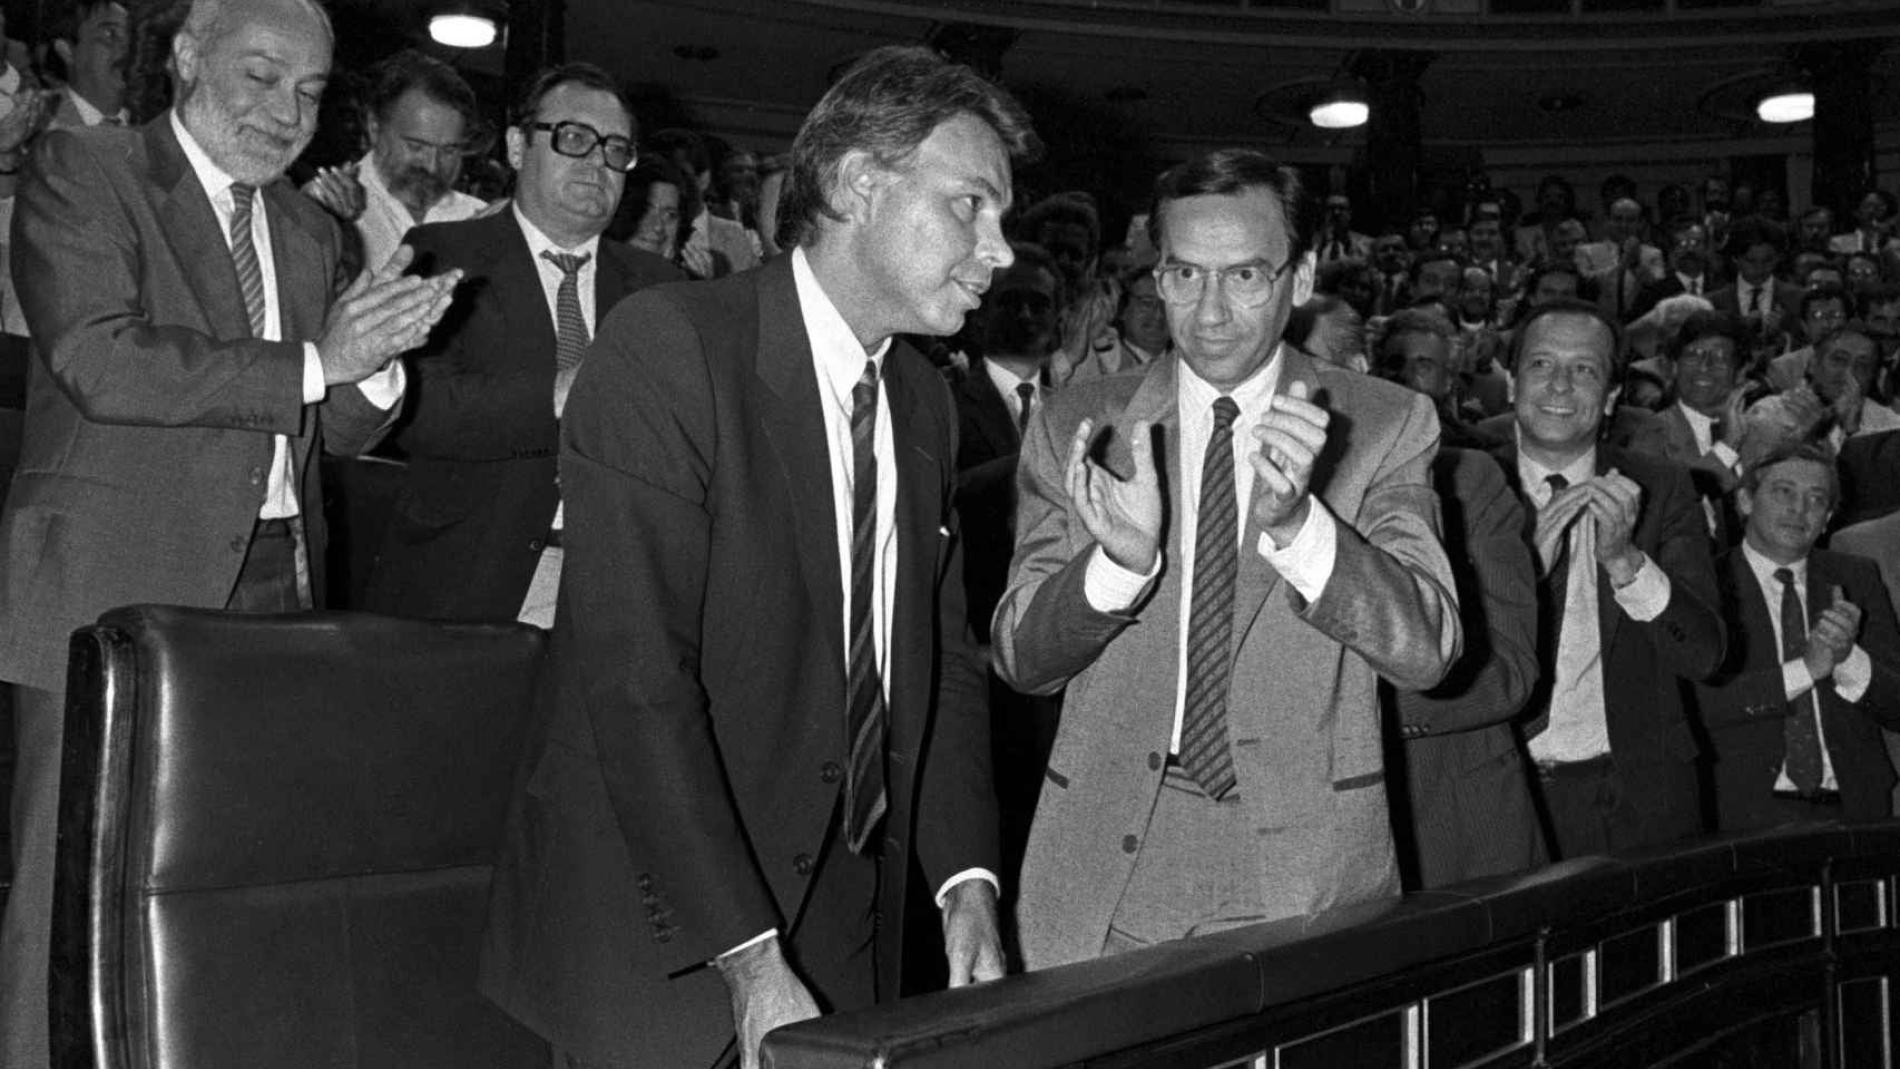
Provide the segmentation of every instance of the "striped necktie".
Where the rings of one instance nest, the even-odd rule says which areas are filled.
[[[563,411],[566,398],[590,340],[579,298],[578,275],[581,268],[591,260],[591,254],[581,255],[543,251],[541,258],[555,265],[563,274],[556,294],[556,351],[555,408],[557,416]]]
[[[1238,574],[1238,519],[1232,429],[1239,407],[1230,397],[1222,396],[1213,403],[1213,428],[1204,457],[1197,518],[1187,653],[1187,676],[1179,754],[1180,763],[1211,798],[1221,799],[1236,785],[1226,719],[1231,672],[1234,597]]]
[[[230,227],[231,251],[253,338],[264,338],[266,323],[266,305],[262,270],[253,238],[253,210],[256,187],[246,183],[232,183],[233,208]]]
[[[1812,793],[1822,786],[1824,771],[1816,714],[1815,692],[1811,690],[1790,703],[1790,713],[1783,721],[1786,771],[1796,788],[1804,794]],[[1807,637],[1805,617],[1791,568],[1775,568],[1774,577],[1781,585],[1779,612],[1781,627],[1781,658],[1784,662],[1805,656]]]
[[[849,767],[846,783],[845,812],[847,845],[854,852],[864,854],[887,805],[885,775],[887,720],[886,704],[877,664],[873,606],[876,559],[877,463],[874,450],[879,368],[875,361],[867,361],[863,374],[852,390],[851,434],[853,458],[853,496],[849,616],[847,737],[849,744]]]

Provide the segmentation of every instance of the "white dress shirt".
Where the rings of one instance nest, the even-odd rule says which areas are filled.
[[[1759,312],[1765,314],[1776,307],[1774,279],[1770,278],[1758,284],[1752,284],[1740,279],[1737,280],[1737,300],[1739,312],[1744,316]],[[1755,302],[1759,292],[1761,304],[1758,309]]]
[[[85,126],[95,126],[105,121],[107,117],[104,112],[82,95],[68,87],[66,91],[67,98],[71,103]],[[129,118],[126,108],[122,107],[111,116],[116,124],[123,125],[128,124]]]
[[[1610,753],[1604,684],[1597,584],[1602,570],[1596,559],[1595,523],[1586,509],[1573,520],[1565,536],[1569,561],[1547,727],[1528,742],[1532,759],[1545,764],[1581,762]],[[1630,619],[1642,622],[1654,619],[1667,607],[1672,592],[1668,577],[1646,554],[1634,580],[1613,592],[1614,600]],[[1593,448],[1561,469],[1549,469],[1519,451],[1518,464],[1520,482],[1535,509],[1542,510],[1555,494],[1546,480],[1552,473],[1563,476],[1568,486],[1575,487],[1596,477],[1596,454]]]
[[[1756,550],[1753,545],[1744,540],[1741,552],[1761,588],[1774,636],[1774,648],[1778,652],[1784,648],[1781,616],[1782,584],[1773,574],[1778,568],[1786,567],[1793,573],[1794,585],[1803,612],[1804,626],[1812,626],[1808,611],[1807,558],[1787,565],[1778,564]],[[1832,677],[1836,694],[1850,704],[1857,703],[1871,684],[1871,662],[1864,650],[1856,643],[1848,657],[1836,664]],[[1792,702],[1813,691],[1815,684],[1802,656],[1782,662],[1784,692],[1788,701]],[[1823,761],[1822,789],[1838,789],[1838,783],[1827,745],[1824,719],[1819,716],[1818,700],[1807,714],[1814,717]],[[1783,763],[1778,773],[1775,790],[1797,790]]]
[[[208,197],[228,250],[231,246],[230,226],[234,211],[233,179],[214,163],[184,125],[174,109],[169,118],[182,149]],[[265,306],[263,340],[283,341],[279,292],[265,196],[261,187],[252,200],[252,239],[261,270]],[[282,435],[273,435],[273,455],[259,516],[261,520],[285,519],[300,514],[287,439]],[[388,409],[400,399],[406,381],[400,361],[392,361],[381,370],[355,385],[377,408]],[[314,341],[302,344],[304,355],[302,398],[305,404],[321,403],[327,392],[324,369]]]
[[[1681,285],[1683,294],[1694,296],[1702,296],[1705,285],[1705,276],[1691,276],[1676,272],[1675,276]]]
[[[480,199],[453,189],[427,209],[419,220],[389,190],[371,153],[358,161],[356,173],[364,194],[364,208],[355,225],[363,244],[365,267],[381,268],[395,252],[405,235],[416,225],[466,220],[480,213],[487,206]]]
[[[1178,515],[1173,518],[1180,545],[1179,645],[1170,752],[1178,753],[1187,682],[1187,643],[1192,607],[1192,581],[1202,477],[1201,463],[1213,432],[1213,403],[1223,392],[1194,373],[1185,361],[1177,362],[1177,409],[1180,428]],[[1309,602],[1321,596],[1332,574],[1336,558],[1337,521],[1316,493],[1301,530],[1286,547],[1277,547],[1263,530],[1255,550]],[[1254,376],[1227,392],[1240,410],[1232,428],[1238,534],[1243,552],[1257,476],[1248,458],[1261,450],[1253,431],[1267,413],[1284,365],[1282,345]],[[1084,590],[1090,606],[1100,612],[1126,612],[1145,595],[1161,568],[1165,545],[1147,575],[1118,566],[1098,545],[1086,568]]]
[[[1038,374],[1033,373],[1027,378],[1020,377],[1015,372],[993,360],[985,359],[983,365],[991,382],[1004,401],[1016,426],[1021,427],[1025,418],[1023,397],[1018,391],[1019,386],[1026,385],[1031,387],[1029,406],[1030,413],[1040,406],[1043,396]]]
[[[877,410],[873,432],[877,486],[875,513],[876,562],[873,574],[872,636],[880,682],[888,703],[891,674],[889,656],[899,549],[895,523],[897,472],[887,390],[881,370],[891,344],[888,338],[869,354],[815,277],[802,246],[791,253],[793,274],[820,395],[829,461],[843,598],[839,624],[847,659],[849,648],[854,496],[854,459],[851,423],[853,405],[852,390],[861,379],[867,359],[879,365]],[[984,879],[1000,891],[1000,880],[987,869],[973,868],[951,875],[940,887],[935,898],[941,909],[952,886],[972,878]],[[779,934],[773,928],[724,953],[733,953]]]

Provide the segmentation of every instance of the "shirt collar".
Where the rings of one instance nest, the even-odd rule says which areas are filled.
[[[597,252],[599,241],[598,233],[572,248],[564,248],[558,245],[526,217],[516,201],[510,206],[514,216],[527,242],[531,256],[538,263],[543,263],[540,255],[544,252],[585,255],[590,257],[587,267],[594,263],[592,258]]]
[[[170,113],[170,120],[175,134],[187,159],[205,191],[214,200],[227,192],[234,183],[234,179],[213,161],[183,123],[175,107]]]
[[[82,95],[68,87],[68,96],[86,127],[98,125],[106,118],[105,113]],[[113,117],[123,124],[126,119],[126,110],[122,107]]]
[[[1210,410],[1215,400],[1224,393],[1235,401],[1242,416],[1256,418],[1264,413],[1277,387],[1284,364],[1284,343],[1276,343],[1273,354],[1251,377],[1229,391],[1222,391],[1199,376],[1185,359],[1178,361],[1180,403],[1184,412],[1205,413]]]
[[[1808,556],[1787,565],[1778,564],[1761,553],[1744,538],[1742,545],[1744,558],[1764,589],[1779,595],[1780,583],[1773,575],[1776,570],[1785,566],[1791,570],[1797,585],[1805,587],[1808,562]]]
[[[868,359],[881,365],[893,341],[887,337],[874,352],[867,354],[854,332],[825,292],[811,269],[804,248],[798,247],[792,253],[792,270],[801,313],[821,382],[829,387],[834,398],[848,407],[851,390],[862,376],[864,363]]]
[[[982,364],[999,393],[1011,396],[1015,395],[1018,386],[1025,383],[1035,387],[1039,386],[1039,374],[1033,374],[1027,378],[1020,377],[1014,371],[992,360],[985,359]]]
[[[1530,489],[1533,499],[1541,503],[1550,492],[1546,481],[1547,477],[1554,474],[1563,476],[1568,486],[1576,486],[1594,477],[1597,453],[1594,446],[1561,469],[1549,468],[1530,457],[1521,448],[1521,428],[1513,428],[1519,446],[1517,458],[1518,471],[1522,485]]]
[[[1700,412],[1685,402],[1678,400],[1677,405],[1684,417],[1698,433],[1707,433],[1712,432],[1712,418]]]

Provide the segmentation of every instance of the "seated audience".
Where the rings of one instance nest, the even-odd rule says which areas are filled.
[[[756,266],[761,261],[761,250],[741,223],[712,214],[708,201],[713,175],[711,155],[703,138],[689,130],[672,128],[659,131],[650,138],[648,148],[669,160],[692,184],[694,192],[685,200],[700,205],[697,214],[689,217],[679,251],[680,263],[692,277],[700,279],[717,278]]]
[[[1808,368],[1807,384],[1833,413],[1835,425],[1829,437],[1830,443],[1837,451],[1846,438],[1900,430],[1900,414],[1867,396],[1874,382],[1878,352],[1875,342],[1858,323],[1850,323],[1822,337],[1814,349],[1814,356]]]
[[[1802,346],[1776,357],[1768,363],[1765,377],[1768,385],[1777,390],[1791,389],[1806,380],[1814,350],[1814,345],[1818,340],[1856,317],[1857,310],[1853,295],[1839,286],[1809,286],[1803,293],[1799,303],[1799,333],[1804,342]]]
[[[604,234],[609,240],[621,241],[670,263],[677,263],[680,238],[685,221],[697,215],[698,209],[692,183],[666,158],[650,154],[642,157],[625,179],[625,187],[614,217]]]

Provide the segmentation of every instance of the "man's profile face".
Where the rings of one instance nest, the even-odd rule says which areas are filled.
[[[1583,313],[1560,312],[1535,318],[1526,328],[1515,374],[1514,408],[1522,441],[1558,455],[1574,457],[1594,443],[1600,423],[1615,407],[1618,391],[1609,384],[1614,336],[1604,324]]]
[[[1817,395],[1830,402],[1839,397],[1848,389],[1855,388],[1864,396],[1872,384],[1877,365],[1877,347],[1872,339],[1857,332],[1850,331],[1836,336],[1815,354],[1810,367],[1810,381]]]
[[[1735,372],[1738,356],[1733,340],[1723,335],[1708,335],[1689,343],[1678,357],[1675,369],[1675,384],[1678,397],[1692,408],[1709,415],[1719,412],[1735,384]]]
[[[1450,366],[1450,344],[1443,336],[1419,331],[1410,331],[1387,342],[1386,358],[1396,369],[1399,383],[1438,402],[1444,400],[1450,393],[1454,376]]]
[[[993,272],[1009,266],[1015,259],[1002,235],[1001,220],[1013,196],[1009,160],[1001,139],[990,126],[970,114],[959,114],[940,123],[919,145],[908,162],[891,171],[881,171],[862,211],[862,247],[868,261],[866,276],[881,289],[872,295],[881,324],[892,333],[902,332],[944,336],[956,333],[991,283]]]
[[[1831,471],[1817,460],[1794,456],[1760,471],[1758,484],[1752,492],[1744,486],[1737,491],[1737,507],[1746,520],[1745,538],[1757,551],[1778,563],[1792,563],[1806,557],[1824,530],[1833,510],[1834,483]]]
[[[985,355],[1045,358],[1055,348],[1059,311],[1057,278],[1045,267],[1018,260],[998,276],[985,296],[980,313],[983,329]]]
[[[464,118],[456,109],[415,87],[402,93],[389,107],[385,118],[372,116],[368,124],[373,143],[372,159],[384,183],[399,201],[414,211],[423,211],[442,199],[453,188],[462,168],[466,132]]]
[[[1313,287],[1314,257],[1309,253],[1294,261],[1292,236],[1278,197],[1269,189],[1255,185],[1234,194],[1206,194],[1165,201],[1161,206],[1162,233],[1160,267],[1191,265],[1207,276],[1197,300],[1167,303],[1170,332],[1177,350],[1198,376],[1223,391],[1243,383],[1267,363],[1280,340],[1292,308],[1307,301]],[[1231,296],[1226,279],[1215,277],[1225,269],[1250,266],[1267,273],[1284,270],[1262,303],[1249,308]]]
[[[122,63],[129,39],[127,10],[119,3],[107,3],[93,10],[75,29],[72,55],[73,81],[91,87],[97,87],[112,95],[121,94],[123,87]]]
[[[565,232],[599,234],[612,218],[624,188],[626,174],[606,165],[603,145],[596,144],[584,157],[570,157],[555,151],[553,130],[510,129],[509,134],[510,163],[518,170],[516,198],[524,213],[544,229],[558,228]],[[581,123],[599,135],[632,139],[632,120],[614,94],[574,82],[557,84],[543,96],[532,121],[538,124]]]
[[[182,30],[174,42],[174,56],[183,90],[180,118],[216,164],[236,181],[260,185],[282,174],[308,144],[315,130],[320,102],[329,74],[332,43],[328,29],[313,11],[290,0],[257,0],[232,6],[220,20],[228,25],[213,41],[199,42]]]
[[[761,182],[757,157],[749,151],[738,150],[731,153],[721,162],[720,169],[721,182],[731,199],[748,207],[757,205]]]

